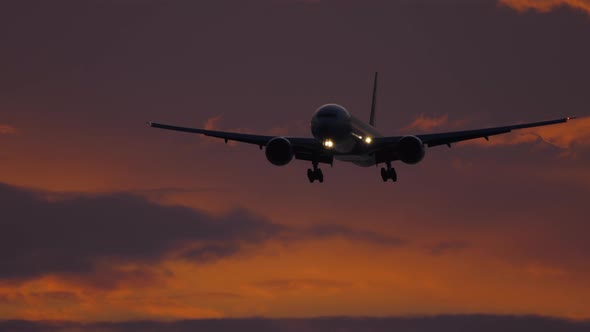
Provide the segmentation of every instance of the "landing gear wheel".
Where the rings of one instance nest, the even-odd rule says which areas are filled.
[[[307,172],[307,176],[310,183],[316,182],[314,181],[317,180],[321,183],[323,183],[324,178],[322,170],[318,167],[318,163],[314,161],[313,165],[313,169],[308,169]]]
[[[381,168],[381,176],[384,182],[386,182],[391,179],[393,182],[397,182],[397,174],[394,168],[391,167],[391,163],[389,161],[388,163],[386,168]]]
[[[381,176],[384,182],[387,182],[388,178],[389,180],[389,175],[386,169],[385,168],[381,168]]]
[[[397,182],[397,174],[394,168],[391,168],[388,172],[389,174],[388,175],[390,179],[394,182]]]
[[[318,168],[315,173],[316,173],[315,175],[317,180],[321,183],[323,183],[324,179],[323,173],[321,169]]]
[[[312,169],[308,169],[307,172],[307,176],[310,183],[313,183],[315,179],[315,174],[313,173],[315,173]]]

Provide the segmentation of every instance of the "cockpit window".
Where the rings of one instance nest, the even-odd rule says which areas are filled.
[[[335,113],[330,113],[322,112],[322,113],[317,114],[318,118],[337,118],[337,114]]]

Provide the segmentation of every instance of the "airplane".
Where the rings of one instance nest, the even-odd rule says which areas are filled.
[[[311,138],[298,137],[258,135],[183,127],[153,122],[148,122],[149,126],[155,128],[192,133],[223,139],[225,142],[234,141],[258,145],[261,149],[265,148],[265,156],[270,163],[277,166],[285,166],[295,159],[309,161],[313,164],[307,171],[307,176],[310,183],[317,181],[323,184],[324,176],[318,164],[328,164],[333,166],[334,160],[349,162],[362,167],[385,165],[381,170],[381,177],[384,182],[397,182],[397,174],[391,163],[397,160],[407,164],[416,164],[422,161],[427,148],[446,145],[450,148],[453,143],[480,138],[488,140],[490,136],[508,133],[513,130],[564,123],[576,117],[569,117],[546,121],[480,129],[428,134],[396,136],[384,136],[376,128],[376,108],[378,73],[375,72],[369,122],[367,123],[354,116],[339,104],[327,104],[318,108],[311,118]]]

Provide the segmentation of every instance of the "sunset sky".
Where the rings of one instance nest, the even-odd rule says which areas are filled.
[[[431,1],[288,0],[216,1],[114,0],[11,0],[0,5],[0,320],[59,320],[79,323],[250,317],[293,318],[334,316],[531,315],[580,320],[590,320],[590,117],[590,67],[590,0],[465,0]],[[574,122],[459,144],[428,149],[424,161],[416,166],[396,164],[399,182],[382,183],[378,168],[360,168],[342,162],[324,168],[324,184],[309,184],[305,173],[309,162],[295,161],[285,167],[272,166],[258,147],[148,128],[146,121],[272,135],[310,136],[309,119],[316,108],[328,102],[340,103],[359,118],[368,119],[372,73],[380,71],[377,126],[386,135],[460,130],[579,116]]]

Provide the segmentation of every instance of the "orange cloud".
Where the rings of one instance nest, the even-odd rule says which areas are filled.
[[[510,7],[520,12],[532,9],[541,12],[548,12],[557,8],[564,6],[568,6],[585,12],[590,14],[590,0],[500,0],[499,3],[506,6]]]
[[[541,127],[534,130],[543,140],[553,145],[563,148],[569,148],[575,145],[588,147],[590,144],[590,117],[576,119],[565,124],[553,126]]]
[[[588,309],[583,300],[588,296],[585,277],[561,272],[565,267],[548,263],[524,261],[516,266],[492,259],[473,250],[461,251],[461,259],[453,258],[454,254],[434,255],[420,247],[406,252],[377,250],[361,246],[351,246],[345,241],[331,239],[306,242],[303,246],[278,247],[272,246],[261,247],[259,254],[224,260],[217,263],[197,266],[186,262],[166,261],[155,268],[170,270],[161,282],[153,285],[125,284],[112,289],[98,289],[57,276],[47,276],[16,286],[0,286],[0,312],[10,319],[96,321],[119,321],[141,319],[173,320],[177,319],[257,316],[280,317],[297,317],[331,315],[385,315],[409,313],[436,314],[450,311],[463,312],[518,313],[529,312],[540,314],[588,318]],[[463,245],[458,242],[432,243],[440,249],[458,249]]]
[[[227,131],[239,133],[244,133],[265,135],[276,136],[287,136],[291,129],[287,126],[280,126],[274,127],[262,132],[255,132],[257,131],[252,129],[246,128],[221,128],[218,126],[219,122],[224,118],[223,113],[209,118],[205,121],[204,125],[204,129],[211,130]],[[210,137],[203,137],[208,141],[225,143],[222,139]],[[239,144],[234,141],[230,141],[226,144],[233,147],[237,145]]]
[[[448,115],[443,115],[439,117],[433,117],[425,116],[424,114],[420,114],[420,116],[413,121],[410,125],[406,126],[403,130],[418,130],[429,131],[436,128],[442,127],[448,123]]]
[[[12,127],[12,126],[0,124],[0,134],[14,134],[17,132],[16,128]]]
[[[204,129],[211,130],[217,130],[217,125],[219,121],[223,118],[223,114],[219,114],[221,115],[214,116],[207,119],[204,125]]]
[[[223,114],[218,114],[220,115],[213,116],[207,119],[204,124],[204,129],[209,130],[218,130],[227,131],[242,132],[238,129],[220,129],[218,124],[223,118]],[[198,134],[206,143],[212,142],[221,143],[225,143],[224,141],[218,138],[203,136]],[[225,144],[233,147],[237,145],[237,143],[233,141],[229,141]]]
[[[530,265],[526,268],[527,272],[536,277],[560,277],[565,275],[568,273],[563,269],[558,268],[536,265]]]
[[[343,291],[354,286],[351,282],[335,280],[313,279],[309,278],[307,279],[303,278],[301,279],[281,279],[267,280],[255,283],[255,286],[271,291],[272,293],[279,292],[298,292],[306,290],[315,292],[316,294],[320,292],[323,293],[330,293]]]
[[[176,296],[165,291],[165,285],[140,285],[135,284],[123,285],[115,289],[105,290],[96,289],[84,284],[73,283],[60,277],[49,276],[26,282],[16,287],[0,287],[0,311],[6,317],[29,320],[76,321],[97,321],[106,319],[113,320],[131,319],[143,317],[151,317],[155,319],[168,320],[195,318],[223,318],[223,312],[205,306],[197,300],[203,296]]]

